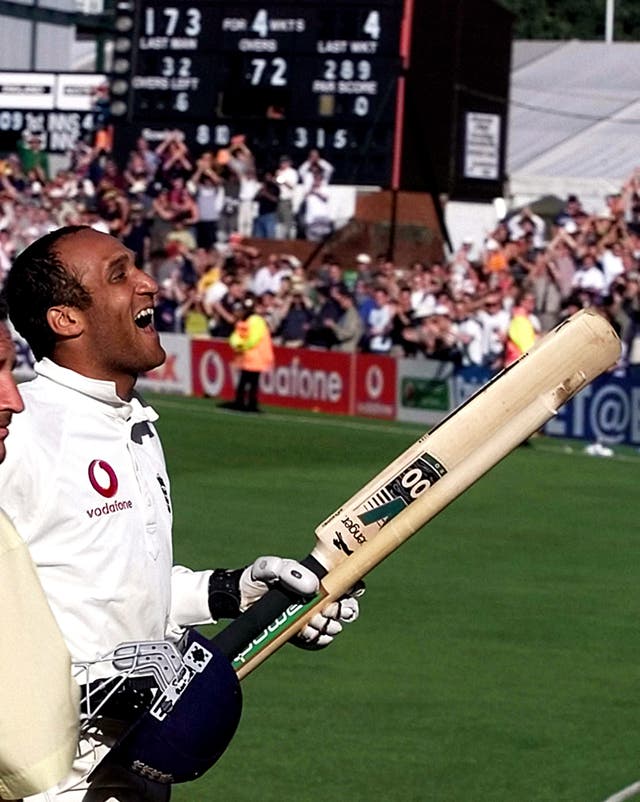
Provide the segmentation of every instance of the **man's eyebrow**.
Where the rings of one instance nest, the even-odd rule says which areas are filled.
[[[127,267],[129,263],[129,258],[127,254],[119,254],[107,263],[106,270],[110,271],[114,269]]]

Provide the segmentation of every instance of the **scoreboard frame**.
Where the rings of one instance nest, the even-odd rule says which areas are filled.
[[[278,0],[272,4],[250,0],[142,0],[121,4],[131,23],[115,27],[130,44],[130,54],[123,58],[127,46],[116,43],[111,84],[111,111],[116,133],[128,143],[141,134],[157,140],[166,129],[182,131],[193,153],[229,147],[234,137],[242,134],[260,164],[274,166],[285,152],[298,164],[315,148],[334,166],[333,183],[387,186],[391,184],[397,136],[395,129],[398,94],[403,66],[401,47],[405,7],[411,0]]]

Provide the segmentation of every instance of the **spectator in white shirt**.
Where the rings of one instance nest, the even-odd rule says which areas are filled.
[[[265,265],[261,266],[255,273],[251,282],[250,289],[255,296],[259,298],[265,293],[269,292],[276,296],[279,294],[282,278],[291,274],[291,267],[287,261],[282,259],[277,254],[270,254]]]
[[[622,243],[615,241],[609,246],[604,248],[601,255],[601,261],[605,285],[607,289],[611,286],[614,280],[624,272],[624,249]]]
[[[594,255],[588,252],[579,261],[572,283],[572,289],[580,291],[585,291],[597,297],[599,297],[606,293],[606,285],[605,276]]]
[[[388,291],[382,287],[376,287],[373,294],[374,305],[369,312],[365,321],[366,349],[371,353],[389,353],[392,346],[391,334],[396,305],[390,300]]]
[[[309,190],[314,180],[314,175],[319,173],[322,179],[322,183],[326,185],[330,182],[335,168],[326,160],[322,158],[318,149],[311,149],[307,158],[298,168],[300,179],[306,190]]]
[[[461,298],[453,303],[454,330],[461,356],[461,366],[469,366],[473,365],[480,366],[484,364],[484,353],[483,349],[484,335],[483,327],[477,317],[473,314],[470,301],[466,298]]]
[[[484,309],[479,309],[477,315],[483,329],[483,361],[486,366],[494,370],[502,367],[505,343],[510,321],[510,315],[503,305],[501,297],[498,292],[491,292],[485,299]]]
[[[293,166],[292,161],[289,156],[283,156],[280,160],[279,166],[275,174],[275,180],[281,189],[278,200],[276,234],[279,239],[292,239],[294,234],[294,215],[293,206],[295,189],[299,181],[298,173]]]

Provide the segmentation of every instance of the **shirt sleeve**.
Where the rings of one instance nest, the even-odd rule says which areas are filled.
[[[177,628],[213,623],[208,603],[208,587],[212,570],[200,571],[194,571],[182,566],[174,566],[172,570],[171,585],[172,596],[169,627],[168,635]]]

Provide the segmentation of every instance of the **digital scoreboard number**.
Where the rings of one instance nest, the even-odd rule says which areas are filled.
[[[234,135],[244,134],[259,163],[287,153],[299,164],[313,147],[335,166],[334,182],[387,185],[390,179],[397,85],[400,69],[399,47],[403,0],[324,2],[301,0],[295,3],[260,4],[255,2],[163,2],[144,0],[136,5],[128,121],[137,126],[182,128],[189,144],[197,149],[226,147]]]

